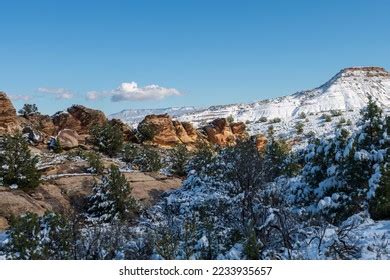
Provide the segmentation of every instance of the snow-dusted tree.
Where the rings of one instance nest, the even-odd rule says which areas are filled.
[[[179,144],[170,151],[170,160],[171,158],[172,169],[173,173],[179,176],[184,176],[187,174],[186,170],[186,166],[190,158],[190,153],[184,144]]]
[[[73,246],[74,242],[71,224],[64,216],[52,212],[48,212],[42,217],[38,217],[38,215],[34,213],[27,213],[21,216],[12,218],[10,224],[10,229],[8,230],[9,240],[5,249],[6,254],[8,259],[19,259],[23,260],[36,259],[42,259],[46,260],[53,259],[69,259],[73,258],[74,248]]]
[[[126,145],[125,143],[122,153],[122,160],[127,163],[132,163],[135,159],[137,156],[139,152],[139,146],[138,148],[135,144],[127,143]]]
[[[163,166],[161,161],[161,157],[158,151],[155,149],[151,147],[145,146],[137,152],[137,156],[135,158],[132,163],[138,167],[140,171],[147,172],[158,172]]]
[[[23,108],[18,111],[19,114],[25,116],[23,117],[27,117],[31,115],[39,113],[38,110],[38,106],[37,108],[36,104],[24,104]]]
[[[358,148],[369,150],[373,147],[378,147],[380,144],[380,140],[382,139],[382,135],[384,126],[384,121],[382,115],[382,110],[373,100],[371,96],[369,96],[368,104],[361,112],[362,118],[361,123],[362,121],[362,129],[358,139]]]
[[[108,122],[101,126],[97,125],[91,128],[91,142],[102,152],[106,154],[111,157],[115,156],[121,151],[123,144],[123,134],[119,126]]]
[[[93,188],[93,192],[89,199],[88,217],[90,221],[98,223],[109,223],[116,220],[126,221],[131,218],[133,214],[137,211],[137,202],[131,194],[132,188],[117,166],[112,165],[108,175],[102,177],[101,182],[96,182]]]
[[[0,154],[0,180],[4,185],[20,187],[27,190],[37,187],[39,184],[41,175],[36,166],[38,162],[38,158],[36,156],[32,156],[27,143],[21,134],[18,134],[14,136],[7,136],[1,141],[0,145],[1,149]]]
[[[89,166],[87,170],[88,171],[92,173],[99,174],[103,174],[104,170],[104,165],[101,158],[100,154],[92,151],[89,152],[85,154],[86,159],[89,164]]]
[[[196,149],[194,153],[194,155],[188,163],[187,167],[188,171],[194,170],[198,172],[200,172],[205,169],[206,171],[213,160],[214,156],[215,157],[216,153],[213,148],[208,142],[204,141],[198,141],[195,145]]]
[[[369,208],[372,219],[381,220],[390,219],[390,167],[389,162],[383,166],[381,171],[382,175],[378,186],[375,192],[375,196],[370,202],[370,208]]]
[[[286,160],[288,156],[289,152],[289,148],[286,142],[282,139],[276,139],[273,133],[270,130],[267,140],[268,142],[264,154],[264,158],[267,176],[267,181],[273,181],[277,177],[283,174],[286,170]]]

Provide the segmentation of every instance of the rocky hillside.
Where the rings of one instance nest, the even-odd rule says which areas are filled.
[[[352,67],[343,69],[327,82],[315,89],[302,91],[287,96],[259,101],[251,104],[240,104],[213,106],[206,109],[200,109],[184,114],[173,115],[179,120],[191,122],[198,126],[202,126],[207,123],[217,118],[225,118],[229,116],[233,116],[235,120],[245,122],[254,123],[263,117],[268,119],[281,118],[284,122],[298,117],[303,112],[306,114],[316,114],[324,112],[329,112],[333,110],[350,111],[358,111],[366,105],[368,96],[372,96],[375,101],[380,105],[386,108],[390,106],[390,73],[383,68],[379,67]],[[143,113],[138,110],[128,110],[111,116],[118,118],[125,122],[132,124],[136,121],[137,112]]]

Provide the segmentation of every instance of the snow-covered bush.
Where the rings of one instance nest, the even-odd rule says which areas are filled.
[[[72,237],[72,228],[64,216],[50,212],[39,218],[37,214],[28,213],[19,217],[12,217],[10,224],[10,228],[8,231],[9,239],[4,250],[8,259],[19,259],[23,260],[34,259],[69,259],[73,258],[72,251],[73,242]]]
[[[109,174],[102,177],[101,182],[96,182],[93,188],[93,192],[88,199],[89,204],[88,213],[88,220],[94,223],[109,223],[116,220],[127,221],[132,218],[138,209],[138,204],[131,194],[132,188],[122,173],[121,175],[119,168],[113,165],[110,168]]]
[[[89,172],[97,174],[103,174],[104,170],[104,165],[101,158],[100,154],[99,154],[95,152],[92,151],[85,153],[85,157],[89,165],[88,170]]]
[[[111,157],[115,156],[121,151],[123,144],[123,134],[119,126],[108,122],[101,126],[97,125],[93,126],[90,132],[91,136],[90,140],[101,152],[106,154]]]
[[[186,166],[188,162],[190,159],[191,154],[190,153],[184,144],[179,144],[170,151],[170,156],[171,168],[173,173],[179,176],[185,176],[187,172],[186,171]]]
[[[41,175],[37,167],[38,159],[36,156],[32,156],[27,143],[21,134],[18,134],[14,136],[7,135],[0,143],[0,183],[7,186],[12,186],[15,188],[19,187],[26,190],[36,188],[39,184]]]

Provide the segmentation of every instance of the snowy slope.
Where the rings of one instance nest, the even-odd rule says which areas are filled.
[[[161,112],[170,114],[180,120],[185,121],[189,121],[197,125],[202,125],[216,118],[221,117],[233,116],[235,120],[249,123],[249,128],[251,123],[255,123],[262,117],[266,117],[267,119],[280,118],[285,122],[289,122],[298,117],[301,112],[313,115],[334,110],[340,110],[346,112],[351,111],[357,112],[367,104],[368,96],[372,96],[376,100],[378,104],[386,108],[390,108],[390,73],[384,69],[379,67],[356,67],[343,69],[327,82],[319,87],[311,90],[302,91],[291,95],[277,98],[264,100],[249,104],[240,104],[213,106],[206,109],[196,109],[192,108],[188,111],[181,109],[165,109],[149,111],[143,111],[129,110],[110,116],[119,118],[128,123],[133,124],[143,119],[144,114]]]
[[[152,109],[132,109],[122,110],[121,112],[109,115],[109,119],[120,119],[131,125],[135,126],[141,121],[142,121],[145,116],[155,114],[168,114],[174,117],[179,117],[185,114],[191,113],[198,109],[194,107],[168,107],[170,108]]]

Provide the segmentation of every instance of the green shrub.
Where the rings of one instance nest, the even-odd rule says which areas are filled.
[[[297,122],[299,123],[296,123],[295,127],[297,134],[302,134],[304,130],[304,124],[301,122]]]
[[[265,116],[259,118],[258,122],[262,122],[263,123],[268,121],[267,118],[268,117],[263,117]]]
[[[340,116],[343,114],[341,110],[331,110],[330,112],[331,116],[335,117]]]
[[[39,186],[41,174],[37,167],[38,157],[32,156],[27,143],[21,134],[17,134],[16,136],[7,136],[1,141],[0,146],[4,152],[0,153],[0,181],[3,184],[8,186],[15,185],[23,189],[32,189]]]
[[[141,123],[138,125],[137,132],[137,138],[138,138],[140,142],[151,141],[152,141],[156,133],[156,129],[153,126],[153,125],[145,123]]]
[[[139,169],[140,171],[147,172],[158,172],[163,166],[161,160],[160,154],[155,150],[153,148],[147,147],[142,148],[140,151],[133,162]]]
[[[123,144],[123,133],[118,125],[112,124],[107,122],[101,126],[95,125],[91,130],[91,141],[102,153],[106,154],[111,157],[115,156],[121,151]]]
[[[269,121],[271,123],[280,123],[281,122],[281,118],[277,118],[279,117],[275,118],[274,118]]]
[[[64,216],[50,212],[48,212],[42,217],[38,217],[38,215],[33,213],[28,213],[18,217],[12,217],[10,223],[10,228],[7,232],[9,236],[9,241],[5,247],[5,252],[8,259],[30,260],[71,259],[73,256],[73,239],[72,228],[69,222]]]
[[[379,220],[390,219],[390,169],[388,165],[387,167],[382,169],[382,176],[378,187],[375,193],[375,197],[371,200],[369,209],[372,219]]]
[[[89,165],[88,171],[92,172],[90,173],[103,174],[104,170],[104,167],[101,156],[97,153],[91,151],[91,152],[86,153],[86,159]]]
[[[305,119],[306,117],[306,113],[305,112],[301,112],[299,115],[300,120],[301,119]]]
[[[139,148],[136,145],[128,143],[128,144],[125,145],[122,154],[122,160],[127,163],[132,163],[136,158],[139,152]]]
[[[24,104],[23,108],[18,111],[19,114],[25,116],[23,117],[27,117],[31,115],[39,113],[38,110],[38,106],[37,108],[36,104]]]
[[[116,166],[112,165],[107,176],[103,176],[101,182],[95,183],[92,195],[88,198],[89,204],[88,213],[90,221],[100,223],[109,223],[116,220],[125,221],[129,220],[138,210],[138,205],[132,194],[131,196],[132,189],[125,177]]]
[[[179,176],[185,176],[186,174],[186,166],[190,158],[190,154],[185,145],[184,144],[180,144],[170,151],[170,156],[172,163],[172,169],[173,173]]]
[[[325,122],[331,122],[332,120],[332,119],[331,115],[323,114],[322,117],[323,118]]]
[[[234,117],[231,115],[229,115],[226,120],[227,120],[228,123],[234,123]]]

